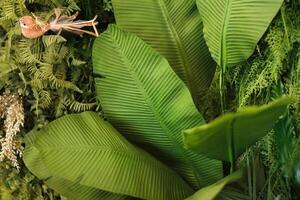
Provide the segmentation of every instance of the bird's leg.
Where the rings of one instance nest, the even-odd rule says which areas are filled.
[[[99,36],[98,33],[90,32],[92,31],[83,30],[78,28],[67,26],[66,27],[62,27],[62,29],[64,29],[68,31],[72,31],[70,32],[74,31],[78,33],[84,33],[97,37]]]
[[[62,31],[62,28],[58,30],[60,31],[57,32],[57,35],[60,35]]]
[[[99,36],[99,34],[97,30],[96,26],[98,23],[97,21],[96,23],[97,16],[97,14],[94,18],[94,19],[87,21],[76,21],[68,24],[64,24],[65,26],[75,28],[80,29],[87,26],[92,26],[94,30],[96,36]]]
[[[95,32],[97,38],[99,36],[98,29],[97,31],[96,25],[98,23],[98,22],[96,22],[96,20],[97,18],[97,14],[92,21],[93,28]],[[95,21],[96,23],[95,25]]]
[[[97,30],[96,26],[98,22],[96,22],[97,16],[95,16],[95,18],[91,20],[87,21],[78,21],[67,23],[62,23],[60,27],[66,30],[72,31],[80,34],[81,33],[86,33],[90,35],[92,35],[98,37],[99,35],[98,31]],[[88,26],[92,26],[94,30],[94,32],[83,30],[82,28],[86,27]]]

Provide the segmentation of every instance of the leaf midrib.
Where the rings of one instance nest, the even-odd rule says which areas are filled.
[[[219,62],[221,66],[220,66],[225,72],[225,70],[227,66],[227,50],[226,46],[227,38],[226,39],[227,34],[227,30],[229,21],[230,9],[232,4],[232,0],[227,0],[226,3],[225,11],[224,15],[225,15],[222,22],[221,38],[220,57],[220,62]]]
[[[128,151],[126,151],[126,152],[119,149],[104,146],[86,145],[79,145],[73,146],[75,145],[70,146],[64,145],[60,145],[58,146],[43,147],[47,150],[46,151],[52,152],[56,150],[71,150],[76,152],[77,151],[82,151],[87,152],[92,150],[93,151],[111,152],[114,153],[123,155],[130,158],[138,158],[138,160],[141,160],[147,162],[145,163],[149,163],[154,164],[155,163],[162,167],[166,168],[158,161],[154,159],[148,158],[144,156],[141,156],[140,153],[146,153],[147,156],[149,156],[148,153],[143,151],[139,152],[131,151],[133,149],[123,149]],[[30,148],[33,148],[40,149],[34,146]]]
[[[183,68],[185,72],[186,83],[189,89],[190,89],[194,92],[195,89],[194,88],[192,82],[193,82],[191,76],[192,78],[192,73],[189,67],[188,66],[188,60],[185,53],[184,48],[181,41],[179,36],[169,14],[166,6],[163,0],[159,0],[160,7],[162,8],[162,13],[165,18],[167,22],[167,24],[172,33],[174,39],[178,49],[181,60],[182,60]]]

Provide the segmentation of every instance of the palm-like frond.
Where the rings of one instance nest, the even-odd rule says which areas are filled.
[[[65,98],[64,104],[71,110],[75,112],[82,112],[86,111],[91,110],[98,104],[94,103],[86,103],[80,102],[74,99],[74,96],[71,97],[69,96]]]

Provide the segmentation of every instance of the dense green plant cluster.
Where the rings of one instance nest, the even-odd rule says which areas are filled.
[[[11,163],[5,161],[1,163],[0,168],[0,191],[1,199],[6,200],[18,199],[31,200],[38,200],[47,199],[49,200],[60,199],[60,195],[54,192],[46,186],[43,182],[39,180],[26,169],[25,166],[21,166],[21,170],[19,171],[11,166]]]
[[[266,35],[262,41],[257,47],[256,55],[247,63],[240,65],[233,69],[231,79],[235,84],[237,91],[237,100],[239,106],[244,106],[248,104],[259,103],[263,103],[272,97],[272,86],[279,82],[284,82],[286,93],[293,94],[298,94],[297,87],[299,76],[297,79],[299,68],[298,70],[299,60],[299,43],[300,41],[299,36],[300,32],[299,27],[300,19],[298,14],[297,16],[297,8],[293,8],[288,3],[287,6],[281,8],[281,10],[278,16],[274,21]]]
[[[80,82],[85,82],[82,79],[82,70],[89,67],[85,62],[80,60],[80,52],[69,42],[61,36],[55,35],[46,35],[41,38],[31,40],[23,38],[20,34],[20,27],[15,25],[20,17],[30,14],[25,6],[25,2],[21,1],[16,4],[11,1],[2,1],[3,16],[1,26],[7,34],[2,44],[1,53],[1,62],[4,67],[2,69],[2,87],[10,91],[17,91],[26,97],[26,101],[30,104],[30,110],[37,116],[43,116],[51,110],[51,115],[47,114],[47,117],[52,116],[58,117],[68,109],[79,112],[90,109],[95,105],[91,97],[91,88],[79,88],[83,85],[77,86]],[[59,4],[55,4],[51,1],[42,3],[42,5],[49,5],[48,11],[41,12],[36,13],[36,15],[47,20],[53,13],[52,9],[59,6]],[[68,1],[64,11],[65,13],[70,14],[80,9],[74,1]],[[84,95],[86,103],[80,103],[74,98],[80,93]],[[41,3],[38,1],[29,1],[29,7],[33,3]]]
[[[299,15],[300,1],[268,0],[234,0],[228,1],[212,0],[208,1],[198,0],[97,0],[2,0],[0,4],[0,80],[1,98],[18,93],[17,100],[23,99],[26,120],[25,126],[17,137],[20,150],[25,145],[24,158],[19,172],[6,161],[0,163],[0,198],[41,199],[77,199],[84,200],[103,199],[115,200],[142,199],[165,200],[205,200],[282,199],[291,200],[299,198],[300,144],[300,19]],[[88,19],[98,15],[101,34],[99,38],[79,37],[66,34],[58,35],[48,33],[37,39],[27,39],[22,36],[17,22],[20,17],[34,13],[40,20],[49,20],[58,6],[66,16],[80,10],[80,19]],[[105,26],[115,19],[105,11],[113,11],[117,24]],[[5,129],[1,129],[0,136],[5,136]],[[13,116],[9,120],[14,123]]]
[[[87,37],[82,38],[66,34],[62,36],[51,33],[37,39],[32,40],[24,38],[21,34],[20,27],[17,21],[23,16],[34,14],[42,20],[48,20],[54,13],[54,8],[61,8],[66,15],[74,14],[74,12],[80,11],[80,18],[92,18],[97,14],[103,21],[98,28],[102,29],[106,26],[105,24],[112,20],[109,14],[104,13],[104,8],[109,9],[109,0],[105,8],[102,1],[50,0],[21,0],[17,1],[3,0],[0,4],[0,84],[1,94],[6,93],[17,93],[22,97],[25,111],[25,126],[15,138],[17,147],[22,149],[23,135],[33,128],[40,128],[52,120],[67,113],[96,109],[96,103],[90,58],[93,38]],[[0,164],[0,199],[55,199],[60,196],[56,195],[44,185],[42,181],[38,181],[26,168],[20,159],[18,162],[21,167],[19,171],[12,166],[9,161],[6,160]],[[5,136],[4,129],[1,128],[1,138]],[[87,8],[93,7],[91,13]]]
[[[300,4],[296,1],[291,1],[283,6],[262,40],[257,47],[256,53],[247,63],[239,65],[230,71],[228,85],[235,89],[236,94],[233,106],[233,109],[251,104],[261,104],[282,95],[294,95],[298,101],[290,108],[290,112],[285,115],[277,124],[274,128],[258,145],[258,149],[265,168],[267,182],[264,186],[259,197],[260,199],[269,198],[275,198],[279,193],[282,199],[291,199],[295,194],[295,185],[299,180],[296,169],[299,164],[299,130],[300,125],[299,120],[299,97],[300,89],[299,68],[300,64],[299,60],[300,50],[300,19],[298,13]]]
[[[267,169],[267,179],[257,181],[258,172],[264,171],[261,164],[256,164],[265,150],[256,155],[251,148],[248,154],[240,155],[244,152],[275,125],[274,134],[285,142],[277,143],[276,148],[283,149],[280,162],[277,162],[279,169],[287,169],[288,175],[294,174],[289,171],[294,162],[284,162],[295,158],[294,152],[286,150],[286,146],[296,146],[293,130],[287,121],[286,106],[295,100],[285,97],[263,106],[244,107],[245,103],[237,106],[234,100],[235,93],[224,86],[238,88],[241,78],[237,76],[245,73],[233,67],[251,56],[258,42],[281,6],[282,1],[249,1],[250,9],[234,10],[234,4],[219,4],[213,0],[205,4],[201,1],[164,1],[159,3],[155,1],[140,2],[133,0],[128,3],[118,0],[113,2],[117,26],[110,26],[95,43],[93,49],[93,61],[94,73],[100,76],[95,78],[97,94],[108,122],[91,112],[64,117],[51,123],[48,128],[31,132],[26,138],[25,163],[38,177],[47,179],[47,183],[53,188],[69,198],[96,199],[129,199],[137,197],[143,199],[220,199],[254,199],[261,197],[259,191],[263,193],[262,200],[280,196],[290,199],[285,190],[280,192],[278,189],[264,190],[271,187],[269,183],[272,179],[271,169]],[[275,47],[278,38],[267,37],[268,46],[260,54],[271,51],[269,63],[274,75],[282,70],[273,69],[272,64],[276,65],[284,59],[284,54],[277,58],[279,48],[285,48],[281,44]],[[219,159],[230,164],[230,175],[212,184],[223,176]],[[246,167],[248,171],[247,180],[234,187],[227,185],[243,178],[243,172],[236,167]],[[219,67],[211,88],[212,93],[199,101],[199,97],[207,90],[213,79],[216,63]],[[214,119],[207,125],[194,106],[204,111],[207,119]],[[264,13],[266,20],[258,21],[252,16]],[[235,74],[234,82],[227,84],[225,77]],[[264,104],[272,99],[268,98],[259,102],[249,102],[249,104]],[[211,109],[211,102],[218,102],[221,108]],[[240,21],[230,20],[232,16],[241,14]],[[155,14],[142,12],[147,8],[155,9]],[[225,114],[215,119],[220,114],[229,110],[235,111],[240,107],[237,112]],[[289,178],[288,183],[291,192],[293,179]],[[221,14],[215,18],[213,10],[217,10]],[[267,158],[263,157],[264,165],[268,167]],[[240,2],[234,1],[238,6],[246,6]],[[145,150],[151,155],[140,152],[140,148]],[[205,98],[214,100],[209,103],[205,102]],[[142,180],[142,189],[137,184]],[[268,7],[268,13],[261,8]],[[77,163],[72,169],[70,163]],[[83,173],[88,164],[89,170]],[[170,175],[173,169],[177,174]],[[272,98],[282,96],[283,92]],[[286,131],[285,136],[280,130]],[[71,151],[76,148],[76,153]],[[120,174],[121,165],[123,169]],[[221,24],[226,23],[227,27]]]

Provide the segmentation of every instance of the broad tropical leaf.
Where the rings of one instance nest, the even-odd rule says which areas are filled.
[[[95,188],[89,186],[81,185],[80,183],[80,179],[74,181],[65,179],[65,177],[61,177],[55,176],[50,172],[48,167],[43,160],[44,157],[41,156],[41,152],[40,148],[35,147],[35,142],[38,138],[37,139],[37,134],[30,133],[30,134],[26,136],[26,146],[23,159],[26,165],[30,170],[34,174],[40,179],[45,179],[47,184],[52,188],[61,194],[71,199],[77,200],[86,200],[90,199],[92,200],[96,199],[119,200],[127,200],[128,197],[121,195],[108,192]],[[52,177],[49,179],[50,175]]]
[[[223,189],[226,185],[236,181],[242,178],[243,174],[243,172],[244,171],[240,170],[232,174],[215,183],[211,185],[201,189],[191,196],[186,199],[187,200],[214,200]]]
[[[167,59],[173,69],[188,86],[192,92],[194,98],[198,98],[199,94],[208,88],[214,75],[216,64],[211,57],[203,36],[203,28],[199,13],[196,6],[195,0],[126,0],[113,0],[114,12],[118,26],[125,30],[135,34],[156,50]]]
[[[231,152],[233,153],[235,158],[237,157],[249,147],[271,130],[280,116],[286,112],[287,105],[293,102],[293,99],[288,97],[284,97],[266,105],[258,107],[259,106],[246,107],[240,110],[236,113],[228,113],[216,119],[210,123],[194,128],[183,131],[185,143],[188,148],[212,158],[230,161]]]
[[[196,0],[204,26],[204,36],[212,56],[219,66],[225,67],[229,65],[233,65],[246,60],[253,52],[258,42],[266,30],[282,4],[283,0]]]
[[[135,147],[124,138],[107,122],[102,119],[95,113],[90,112],[86,112],[81,114],[76,114],[63,117],[51,123],[46,127],[39,131],[35,131],[27,135],[26,140],[26,147],[24,157],[25,164],[31,171],[41,179],[45,179],[49,185],[61,192],[65,196],[71,199],[125,199],[120,194],[146,199],[176,199],[180,200],[192,193],[192,189],[174,172],[146,152]],[[116,194],[111,194],[107,192],[118,193]]]
[[[173,71],[166,60],[157,52],[137,37],[127,32],[124,32],[115,26],[111,26],[102,36],[95,41],[93,53],[94,72],[104,77],[96,80],[96,84],[97,94],[99,98],[105,114],[109,120],[116,128],[124,133],[128,139],[140,145],[175,169],[179,173],[196,188],[213,183],[222,178],[222,167],[219,161],[209,159],[201,155],[198,155],[189,150],[183,149],[183,140],[181,134],[182,130],[192,126],[200,125],[205,123],[202,117],[197,110],[193,102],[189,91],[185,85]]]
[[[72,181],[54,176],[50,176],[52,177],[50,179],[46,181],[46,184],[53,188],[54,190],[60,194],[62,194],[69,199],[76,200],[132,200],[133,198],[131,197],[105,191],[95,188],[88,186],[81,185],[79,180],[77,181]]]

